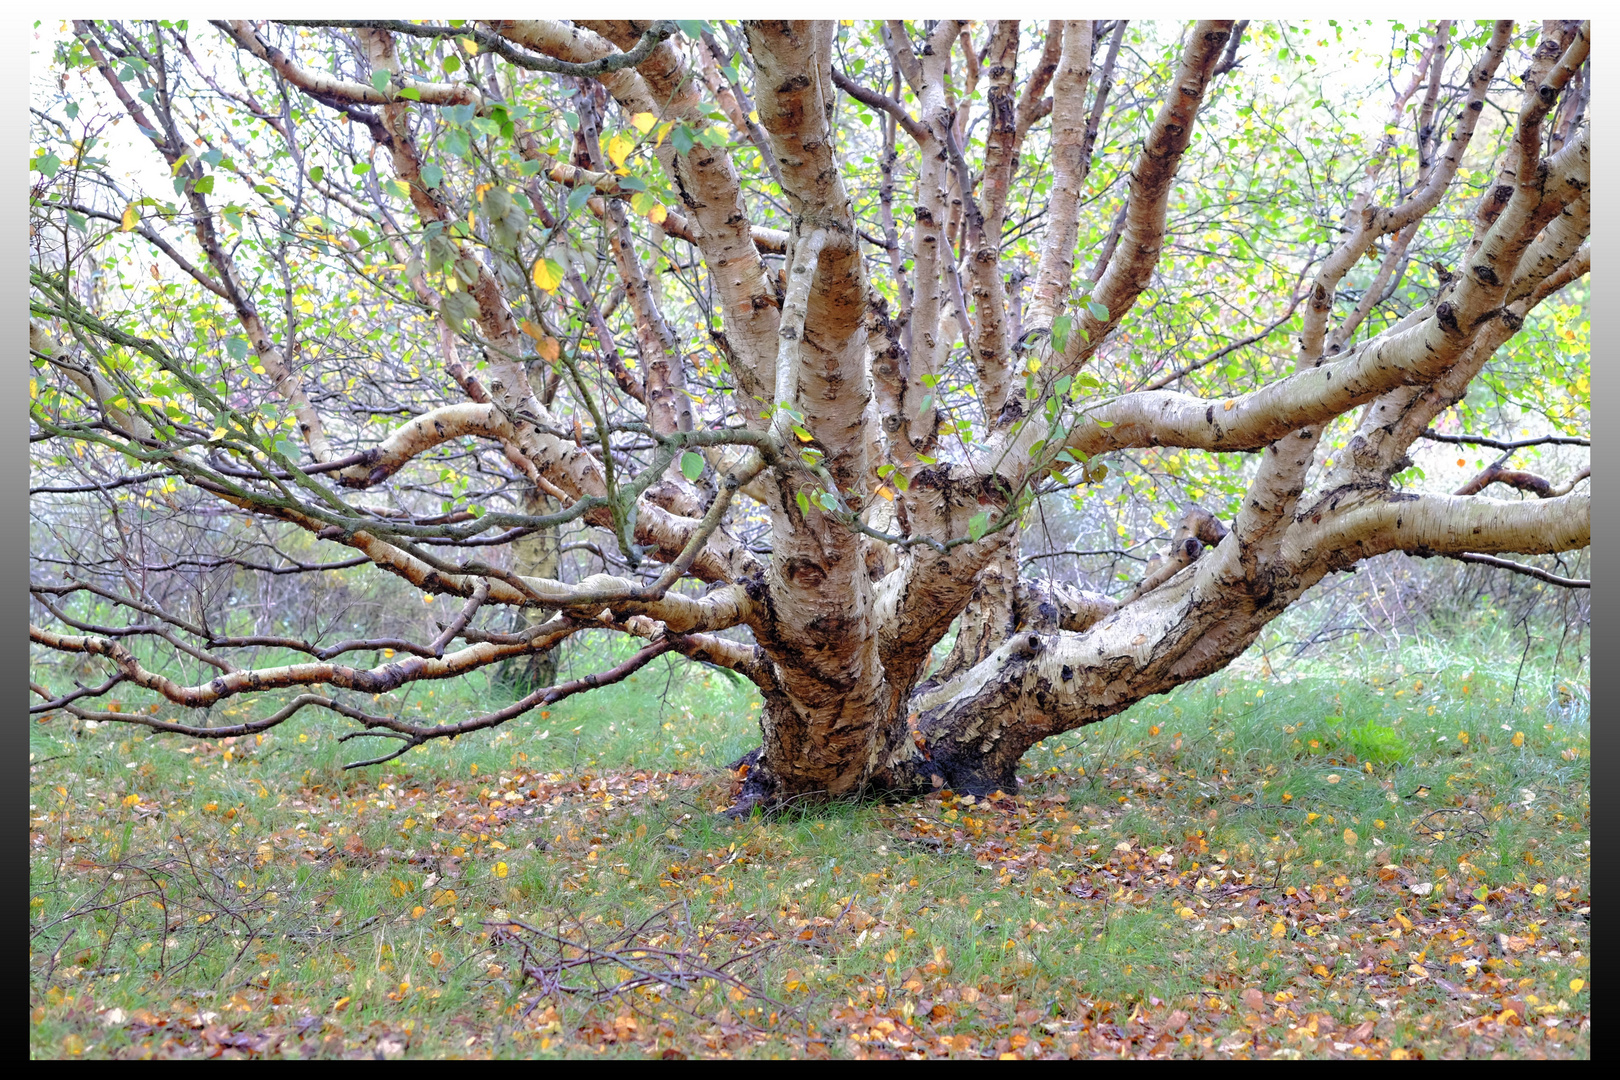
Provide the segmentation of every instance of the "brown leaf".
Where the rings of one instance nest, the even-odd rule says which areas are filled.
[[[1170,1033],[1177,1033],[1185,1026],[1189,1019],[1189,1013],[1179,1009],[1172,1012],[1166,1019],[1163,1030]]]
[[[1263,994],[1259,989],[1251,987],[1242,991],[1240,998],[1245,1006],[1255,1011],[1262,1011],[1265,1007],[1265,999]]]

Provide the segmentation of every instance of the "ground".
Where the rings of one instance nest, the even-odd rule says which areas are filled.
[[[806,809],[802,814],[734,823],[721,816],[734,782],[723,766],[757,741],[754,695],[720,675],[649,667],[631,682],[454,745],[420,749],[387,765],[344,773],[341,762],[375,753],[331,724],[289,725],[261,738],[206,745],[109,726],[74,733],[61,718],[35,727],[31,776],[31,1052],[35,1057],[802,1056],[1587,1057],[1590,1052],[1590,807],[1587,684],[1446,648],[1405,647],[1379,668],[1317,665],[1282,675],[1232,671],[1035,749],[1025,761],[1018,794]],[[468,705],[419,690],[393,706],[447,719]]]

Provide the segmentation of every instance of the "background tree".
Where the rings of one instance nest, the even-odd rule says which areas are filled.
[[[1393,25],[1387,67],[1326,64],[1373,30],[1208,21],[1178,26],[1104,23],[464,21],[74,23],[59,47],[57,87],[36,103],[34,321],[36,708],[210,738],[262,732],[316,705],[399,747],[491,727],[674,654],[747,677],[762,693],[761,747],[737,764],[737,811],[794,799],[1010,787],[1028,747],[1224,667],[1324,576],[1391,550],[1483,561],[1577,587],[1569,575],[1499,557],[1577,551],[1589,542],[1588,468],[1549,478],[1507,465],[1528,447],[1586,443],[1585,275],[1589,267],[1588,27],[1571,22]],[[496,712],[421,726],[367,709],[383,692],[546,657],[572,636],[602,628],[643,643],[621,663],[562,681],[544,673]],[[1504,456],[1449,494],[1412,463],[1418,440],[1500,448]],[[1053,541],[1050,519],[1107,521],[1113,542],[1079,554]],[[362,587],[368,566],[417,595],[431,625]],[[257,719],[217,724],[206,710],[244,695],[272,695]],[[122,132],[169,175],[122,180]],[[1056,554],[1111,561],[1067,578],[1050,572]],[[1534,413],[1549,434],[1505,440],[1493,433]],[[1116,571],[1150,540],[1165,548],[1122,583]]]

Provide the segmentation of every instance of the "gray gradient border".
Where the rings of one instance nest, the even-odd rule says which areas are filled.
[[[1598,488],[1608,489],[1608,477],[1620,473],[1620,435],[1611,440],[1596,420],[1600,415],[1620,420],[1620,372],[1615,371],[1620,355],[1620,280],[1599,272],[1591,276],[1590,306],[1592,330],[1592,430],[1593,491],[1591,560],[1593,588],[1591,607],[1591,771],[1596,775],[1607,774],[1600,762],[1616,763],[1616,744],[1610,744],[1597,717],[1610,715],[1609,705],[1620,700],[1620,663],[1612,667],[1600,658],[1620,642],[1620,608],[1603,608],[1599,598],[1608,594],[1606,567],[1620,567],[1620,501],[1609,503],[1596,494]],[[1620,235],[1620,144],[1595,129],[1592,144],[1592,173],[1594,188],[1591,234],[1592,247],[1604,249]],[[1597,887],[1599,838],[1609,833],[1595,823],[1603,818],[1620,822],[1617,805],[1598,795],[1602,785],[1593,784],[1591,875],[1594,893]],[[1590,116],[1595,117],[1594,129],[1602,127],[1620,104],[1620,89],[1610,77],[1600,77],[1595,82]],[[1606,47],[1602,35],[1611,27],[1620,28],[1620,20],[1594,19],[1597,47]],[[1598,465],[1600,458],[1607,458],[1609,466]]]

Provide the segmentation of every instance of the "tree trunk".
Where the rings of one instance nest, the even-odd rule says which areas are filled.
[[[523,577],[557,578],[560,561],[560,529],[553,525],[541,528],[513,543],[513,572]],[[503,666],[500,679],[518,697],[526,696],[539,688],[551,686],[557,681],[559,648],[553,648],[508,660]],[[554,610],[536,606],[516,608],[514,631],[520,632],[538,627],[552,616]],[[531,486],[524,492],[522,513],[533,515],[553,513],[557,508],[556,501]]]

